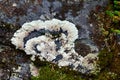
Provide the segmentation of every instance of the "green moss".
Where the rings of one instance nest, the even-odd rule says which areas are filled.
[[[98,74],[93,76],[95,76],[93,80],[118,80],[118,75],[115,73],[111,71],[111,64],[112,66],[111,62],[112,64],[114,57],[114,50],[108,51],[107,47],[106,49],[105,47],[101,52],[100,50],[99,56],[98,54],[99,59],[97,63],[98,63],[98,64],[101,69],[99,73],[96,73]]]
[[[120,20],[120,1],[116,0],[111,1],[111,3],[109,4],[109,9],[106,10],[106,14],[109,15],[114,23],[119,23]],[[112,3],[112,4],[111,4]]]
[[[98,64],[99,64],[101,68],[103,68],[109,66],[111,64],[113,57],[113,53],[108,51],[106,48],[104,49],[100,52],[98,56],[99,58]]]
[[[114,17],[114,15],[112,11],[107,10],[106,13],[108,15],[111,17]]]
[[[119,29],[115,29],[111,28],[111,31],[114,33],[120,34],[120,30]]]
[[[51,64],[47,64],[46,66],[41,66],[39,70],[39,76],[38,77],[32,77],[32,80],[85,80],[81,78],[80,75],[73,74],[75,73],[69,70],[69,71],[66,68],[59,68],[54,66],[54,65]],[[66,70],[65,69],[66,69]],[[67,71],[66,70],[67,70]]]
[[[117,75],[114,73],[110,72],[106,70],[104,71],[103,71],[98,75],[96,79],[93,80],[117,80]]]

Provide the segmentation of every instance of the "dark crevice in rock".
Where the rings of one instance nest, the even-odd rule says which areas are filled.
[[[75,51],[80,55],[84,57],[85,56],[91,52],[91,51],[90,47],[86,45],[83,43],[82,43],[78,40],[76,40],[75,43]]]

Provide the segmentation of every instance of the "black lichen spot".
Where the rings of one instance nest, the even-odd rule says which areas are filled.
[[[62,27],[61,29],[60,27],[60,32],[66,34],[64,35],[68,36],[68,32],[67,31],[63,31]]]
[[[63,31],[63,29],[61,27],[59,31],[53,30],[48,32],[52,35],[52,37],[53,39],[61,37],[61,33],[63,33],[67,36],[68,36],[68,32],[67,31]]]
[[[70,68],[74,68],[75,66],[72,64],[69,65]]]
[[[68,32],[66,31],[62,32],[67,36],[68,36]]]
[[[40,53],[42,52],[37,49],[38,44],[37,44],[35,45],[34,46],[34,51],[36,51],[36,53]]]
[[[67,50],[63,51],[67,53],[71,51],[66,49]]]
[[[25,45],[28,40],[33,38],[36,37],[43,35],[46,35],[44,34],[48,31],[44,29],[39,29],[41,30],[35,30],[29,33],[29,35],[24,38],[24,45]],[[25,47],[26,46],[24,46],[24,47]]]
[[[57,55],[55,59],[52,60],[53,63],[53,61],[57,62],[63,58],[64,57],[60,54],[58,55]]]
[[[52,35],[52,39],[55,39],[60,37],[61,36],[61,32],[59,31],[52,30],[54,31],[50,31],[48,32]]]
[[[84,69],[84,67],[79,64],[78,65],[76,68],[79,69],[77,70]]]
[[[56,51],[58,51],[62,45],[61,41],[59,40],[55,40],[56,47]]]

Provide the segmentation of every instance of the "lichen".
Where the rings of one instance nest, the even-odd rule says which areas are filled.
[[[45,61],[46,61],[57,64],[59,67],[64,66],[68,66],[74,70],[84,73],[89,73],[93,68],[94,70],[94,66],[97,56],[96,54],[92,54],[92,53],[85,56],[84,57],[80,55],[75,51],[74,46],[75,48],[74,43],[75,41],[78,37],[78,31],[74,24],[68,21],[62,21],[57,19],[54,19],[45,21],[38,20],[34,21],[25,23],[20,29],[15,32],[11,40],[12,44],[14,44],[16,47],[17,48],[25,51],[27,55],[32,55],[32,60],[36,60],[34,58],[36,55],[40,60]]]

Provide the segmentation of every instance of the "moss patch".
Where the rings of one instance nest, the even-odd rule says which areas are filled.
[[[32,77],[32,80],[84,80],[86,79],[82,79],[80,76],[80,74],[74,71],[71,71],[64,67],[65,68],[59,68],[56,66],[52,64],[48,64],[47,62],[46,66],[41,66],[39,70],[39,76],[37,77]]]

